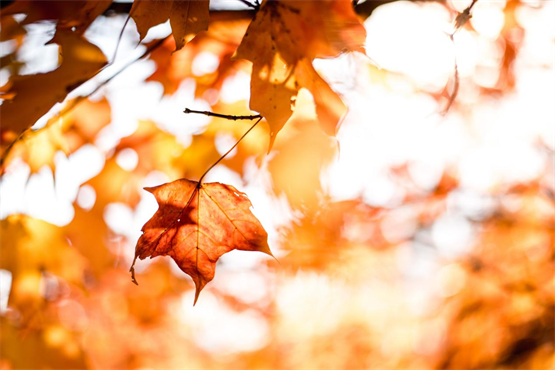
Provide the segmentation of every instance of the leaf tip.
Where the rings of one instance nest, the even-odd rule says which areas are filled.
[[[153,193],[156,188],[157,187],[145,187],[142,189],[150,193]]]
[[[139,285],[135,277],[135,274],[134,267],[131,267],[130,269],[131,275],[131,279],[132,283],[133,283],[138,286]]]
[[[278,259],[274,256],[270,249],[268,245],[265,245],[260,251],[270,256],[271,257],[281,266],[281,264]]]
[[[197,276],[197,278],[193,278],[193,279],[195,286],[195,296],[194,300],[193,307],[195,306],[197,302],[201,292],[207,283],[207,281],[203,280],[201,277]]]
[[[133,260],[132,264],[129,270],[129,271],[131,274],[131,279],[134,284],[138,286],[139,285],[135,277],[135,272],[134,265],[137,258],[137,256],[135,256]]]
[[[273,147],[276,137],[276,133],[273,131],[271,131],[270,134],[269,144],[267,153],[268,155],[271,151]]]
[[[196,289],[195,296],[193,304],[193,308],[195,306],[198,300],[200,293],[200,292],[202,288],[199,289],[198,286]]]

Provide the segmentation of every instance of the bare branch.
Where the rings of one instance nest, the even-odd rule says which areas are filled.
[[[369,17],[375,9],[381,5],[398,1],[400,0],[370,0],[360,3],[355,6],[355,12],[364,19]],[[218,14],[220,14],[225,17],[231,15],[235,18],[244,19],[253,19],[256,13],[256,7],[252,10],[240,10],[218,9],[214,8],[209,11],[211,16]],[[133,2],[113,2],[105,13],[105,15],[122,14],[129,13]],[[443,3],[445,0],[410,0],[414,2],[436,2]],[[260,0],[255,0],[255,6],[260,7]],[[242,0],[238,0],[242,2]]]
[[[257,4],[254,4],[247,0],[239,0],[240,2],[253,9],[258,10],[259,6],[259,4],[257,7]]]
[[[203,115],[215,117],[222,118],[235,121],[240,120],[252,120],[257,119],[263,117],[260,115],[245,115],[241,116],[231,115],[227,115],[205,111],[200,111],[192,110],[188,108],[185,108],[184,113],[187,114],[201,114]]]

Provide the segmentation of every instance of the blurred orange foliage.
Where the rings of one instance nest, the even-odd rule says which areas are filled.
[[[0,369],[370,369],[551,369],[555,360],[555,190],[553,124],[553,43],[552,24],[553,2],[509,0],[477,0],[471,18],[450,38],[445,32],[472,1],[366,1],[354,6],[352,0],[303,1],[238,1],[230,11],[204,1],[135,1],[132,5],[107,1],[18,1],[1,3],[1,132]],[[157,222],[171,202],[183,211],[209,202],[194,184],[252,127],[253,122],[182,114],[185,107],[237,116],[253,115],[249,107],[266,117],[206,176],[205,190],[225,186],[227,197],[240,198],[240,211],[226,201],[228,218],[250,226],[256,246],[237,245],[235,230],[214,207],[205,215],[215,251],[200,269],[176,257],[184,244],[171,239],[172,229],[163,248],[139,241],[167,232],[167,222]],[[133,285],[128,272],[139,240],[138,257],[172,255],[135,264],[140,286]],[[266,238],[277,260],[232,249],[267,250]],[[121,62],[151,47],[153,52],[126,67]],[[431,27],[434,39],[417,41],[413,36]],[[58,45],[48,70],[46,42]],[[183,230],[202,223],[194,216],[180,224]],[[379,56],[380,41],[386,44],[393,61]],[[121,48],[114,63],[106,65],[118,42]],[[116,39],[127,19],[137,23]],[[417,60],[438,46],[439,54],[425,55],[424,67]],[[394,23],[394,31],[372,33]],[[452,100],[448,113],[436,115]],[[198,198],[186,205],[196,188]],[[406,39],[409,43],[400,48],[395,42]]]

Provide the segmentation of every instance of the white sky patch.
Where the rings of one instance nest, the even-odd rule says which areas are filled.
[[[87,211],[91,209],[94,205],[96,201],[96,192],[92,186],[86,184],[81,186],[77,195],[76,202],[78,206]]]
[[[227,294],[233,295],[237,299],[249,305],[264,304],[268,297],[269,291],[268,276],[265,276],[265,273],[260,271],[250,271],[243,269],[236,269],[236,271],[230,272],[229,269],[224,269],[227,265],[222,266],[218,266],[219,270],[217,274],[225,276],[221,279],[215,279],[213,282],[213,287]],[[256,266],[260,267],[261,265]]]
[[[254,351],[264,347],[268,342],[269,327],[263,315],[256,310],[250,309],[240,312],[234,311],[224,302],[217,299],[212,293],[204,290],[194,310],[190,308],[194,299],[194,292],[189,292],[183,295],[180,319],[192,328],[195,341],[205,351],[224,356],[232,353]]]
[[[421,86],[429,85],[436,89],[442,88],[451,74],[453,67],[453,48],[448,36],[445,32],[449,25],[449,13],[444,9],[438,6],[422,6],[406,2],[387,4],[379,7],[365,23],[368,35],[366,46],[368,55],[382,67],[388,70],[400,72],[409,76]]]
[[[5,313],[7,309],[9,299],[9,295],[11,290],[12,278],[12,273],[9,271],[0,268],[0,315]]]
[[[98,148],[90,144],[85,144],[75,152],[68,157],[59,152],[56,157],[56,193],[58,197],[65,197],[70,203],[75,200],[80,185],[89,180],[100,173],[104,165],[105,158]]]
[[[225,154],[228,150],[232,148],[235,143],[237,143],[237,139],[232,135],[228,133],[217,133],[215,139],[215,145],[218,152],[221,155]],[[236,155],[237,151],[237,146],[225,158],[232,158]]]
[[[156,107],[150,110],[150,114],[146,115],[152,120],[160,125],[160,127],[174,135],[181,144],[185,146],[191,141],[191,135],[203,132],[212,118],[205,115],[195,114],[184,114],[185,108],[203,111],[210,111],[211,108],[206,101],[195,98],[195,88],[196,84],[194,80],[190,78],[181,82],[177,91],[172,96],[164,96],[159,100],[157,100]]]
[[[0,209],[0,217],[4,218],[11,214],[21,213],[29,215],[60,226],[64,226],[72,220],[74,213],[72,204],[76,199],[80,186],[85,182],[99,173],[104,165],[104,157],[94,146],[87,144],[68,157],[59,151],[55,157],[56,182],[49,167],[45,166],[40,169],[38,173],[30,175],[30,168],[23,161],[16,161],[10,165],[8,171],[0,183],[0,194],[2,198]]]
[[[24,26],[28,33],[24,38],[21,46],[17,54],[18,60],[21,60],[24,64],[20,70],[20,74],[27,75],[50,72],[58,67],[59,63],[58,57],[59,45],[55,44],[44,45],[54,37],[55,29],[55,24],[51,22],[41,22]]]
[[[434,244],[442,256],[446,258],[453,259],[463,256],[472,249],[472,242],[475,234],[474,229],[470,222],[466,218],[455,215],[445,215],[436,220],[432,227],[431,234]]]
[[[2,178],[0,182],[0,218],[4,219],[11,214],[20,213],[25,213],[25,206],[23,200],[25,196],[25,191],[27,182],[30,175],[30,169],[28,165],[17,157],[8,167],[6,174]]]
[[[192,71],[195,76],[201,76],[215,72],[218,68],[220,62],[218,57],[214,54],[210,52],[201,52],[197,54],[192,64]]]
[[[221,164],[219,164],[210,170],[203,181],[203,183],[218,182],[234,186],[241,192],[244,187],[244,182],[240,175],[236,172]]]
[[[123,169],[127,171],[132,171],[136,168],[139,159],[136,151],[130,148],[123,148],[116,156],[116,163]]]
[[[16,40],[7,40],[5,41],[0,41],[0,57],[4,57],[11,53],[13,53],[17,48],[17,44]]]
[[[62,226],[66,225],[73,219],[74,211],[71,201],[64,197],[60,197],[56,192],[54,186],[54,181],[52,173],[49,167],[43,166],[38,173],[31,176],[26,188],[24,201],[25,207],[25,213],[32,217],[38,218],[58,226]]]
[[[107,225],[115,232],[119,234],[125,235],[129,232],[127,231],[132,229],[133,225],[133,211],[127,204],[121,203],[110,203],[105,207],[104,212],[104,219]]]
[[[223,83],[222,87],[220,91],[220,98],[223,103],[227,104],[231,104],[241,100],[250,101],[250,75],[249,75],[241,71],[234,75],[226,78]]]
[[[496,39],[499,35],[503,27],[505,19],[503,8],[505,5],[505,1],[493,1],[480,2],[476,3],[473,8],[472,15],[470,22],[475,30],[482,36],[492,39]]]

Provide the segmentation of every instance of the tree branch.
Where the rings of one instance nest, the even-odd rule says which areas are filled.
[[[101,82],[90,92],[88,94],[79,96],[70,102],[56,115],[59,117],[63,117],[71,111],[78,105],[92,95],[98,91],[133,64],[149,55],[153,51],[162,45],[172,34],[163,39],[158,40],[157,42],[147,47],[147,48],[143,54],[127,63],[122,68],[115,72],[109,77]],[[13,142],[9,144],[0,158],[0,169],[2,169],[14,146],[33,130],[29,127],[18,136]],[[51,125],[52,119],[44,126],[38,130],[42,130]]]
[[[254,4],[247,0],[237,0],[244,4],[250,8],[255,9],[253,10],[258,10],[259,8],[259,7],[258,3]]]
[[[365,2],[355,4],[355,12],[362,18],[366,19],[372,14],[375,9],[382,5],[398,1],[400,0],[368,0]],[[216,16],[223,15],[224,17],[231,16],[235,19],[252,19],[256,13],[256,8],[252,10],[247,10],[239,9],[235,10],[211,8],[210,13],[211,17]],[[131,8],[132,3],[113,2],[103,15],[108,16],[118,14],[128,14]],[[413,2],[444,2],[444,0],[409,0]],[[250,2],[247,0],[238,0],[244,3]],[[256,4],[250,4],[253,5],[256,7]],[[255,0],[258,5],[259,2]]]
[[[185,108],[184,113],[187,114],[201,114],[203,115],[215,117],[222,118],[235,121],[238,120],[252,120],[257,119],[263,117],[260,115],[245,115],[241,116],[231,115],[227,115],[205,111],[200,111],[192,110],[188,108]]]

